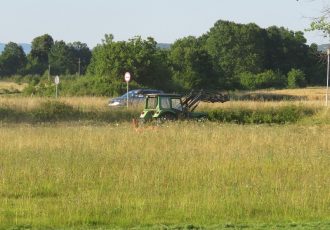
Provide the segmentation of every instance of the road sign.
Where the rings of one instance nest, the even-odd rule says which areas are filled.
[[[129,82],[131,77],[130,73],[128,72],[126,72],[124,78],[126,82]]]
[[[55,89],[55,96],[57,99],[58,95],[58,85],[60,82],[59,76],[58,75],[56,76],[55,77],[54,81],[56,86]]]
[[[129,96],[128,91],[129,87],[129,83],[131,76],[129,72],[126,72],[124,76],[124,78],[127,84],[127,99],[126,97],[127,103],[127,109],[128,107]]]
[[[60,81],[59,76],[55,76],[55,77],[54,81],[56,85],[58,85]]]

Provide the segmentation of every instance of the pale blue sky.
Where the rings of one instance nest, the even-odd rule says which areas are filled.
[[[309,26],[312,17],[318,16],[325,5],[330,3],[330,0],[205,0],[85,0],[0,0],[0,42],[6,43],[10,41],[20,43],[25,42],[29,43],[37,36],[48,33],[56,40],[63,40],[67,42],[80,41],[87,43],[91,48],[100,42],[105,33],[111,33],[115,36],[115,40],[126,40],[136,35],[140,35],[144,38],[152,35],[158,43],[171,43],[180,38],[190,35],[199,36],[208,31],[218,19],[228,20],[240,23],[248,23],[253,22],[264,28],[274,25],[288,28],[295,31],[302,31]],[[320,44],[327,43],[329,39],[322,38],[320,33],[306,33],[305,34],[309,43],[315,42]]]

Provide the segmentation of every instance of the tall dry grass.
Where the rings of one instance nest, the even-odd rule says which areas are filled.
[[[306,88],[291,89],[287,89],[273,90],[275,89],[269,90],[259,90],[255,91],[255,93],[266,94],[270,94],[287,95],[296,96],[304,98],[306,98],[306,100],[311,100],[315,101],[316,100],[321,101],[325,99],[326,89],[325,87],[308,87]]]
[[[21,91],[29,84],[25,83],[21,83],[19,84],[14,82],[4,81],[0,81],[0,91],[2,90],[14,91],[16,90]]]
[[[74,107],[75,108],[79,108],[83,110],[109,110],[108,103],[109,98],[103,97],[61,97],[57,99],[53,98],[41,97],[6,97],[0,97],[0,106],[12,108],[22,111],[29,111],[38,107],[42,103],[48,101],[59,101],[65,103]]]
[[[220,125],[213,123],[168,123],[163,126],[148,128],[134,129],[127,123],[104,126],[77,126],[69,123],[45,126],[15,125],[1,125],[0,133],[0,228],[15,225],[26,225],[39,228],[52,227],[57,228],[91,226],[124,227],[162,225],[179,225],[192,224],[198,226],[212,226],[227,223],[277,223],[319,221],[329,221],[330,205],[330,157],[329,126],[254,126]]]

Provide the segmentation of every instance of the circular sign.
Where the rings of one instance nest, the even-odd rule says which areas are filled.
[[[126,72],[124,78],[126,82],[129,82],[131,77],[130,73],[128,72]]]
[[[58,85],[60,81],[59,76],[55,76],[55,77],[54,81],[56,85]]]

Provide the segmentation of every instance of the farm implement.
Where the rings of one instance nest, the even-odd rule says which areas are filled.
[[[143,111],[140,116],[140,119],[144,122],[154,120],[166,120],[189,119],[202,119],[207,118],[207,113],[199,112],[194,112],[200,102],[210,102],[212,103],[219,102],[223,103],[229,100],[228,96],[220,93],[212,92],[206,92],[201,90],[199,91],[192,91],[186,95],[174,94],[150,94],[146,96],[145,107]]]

